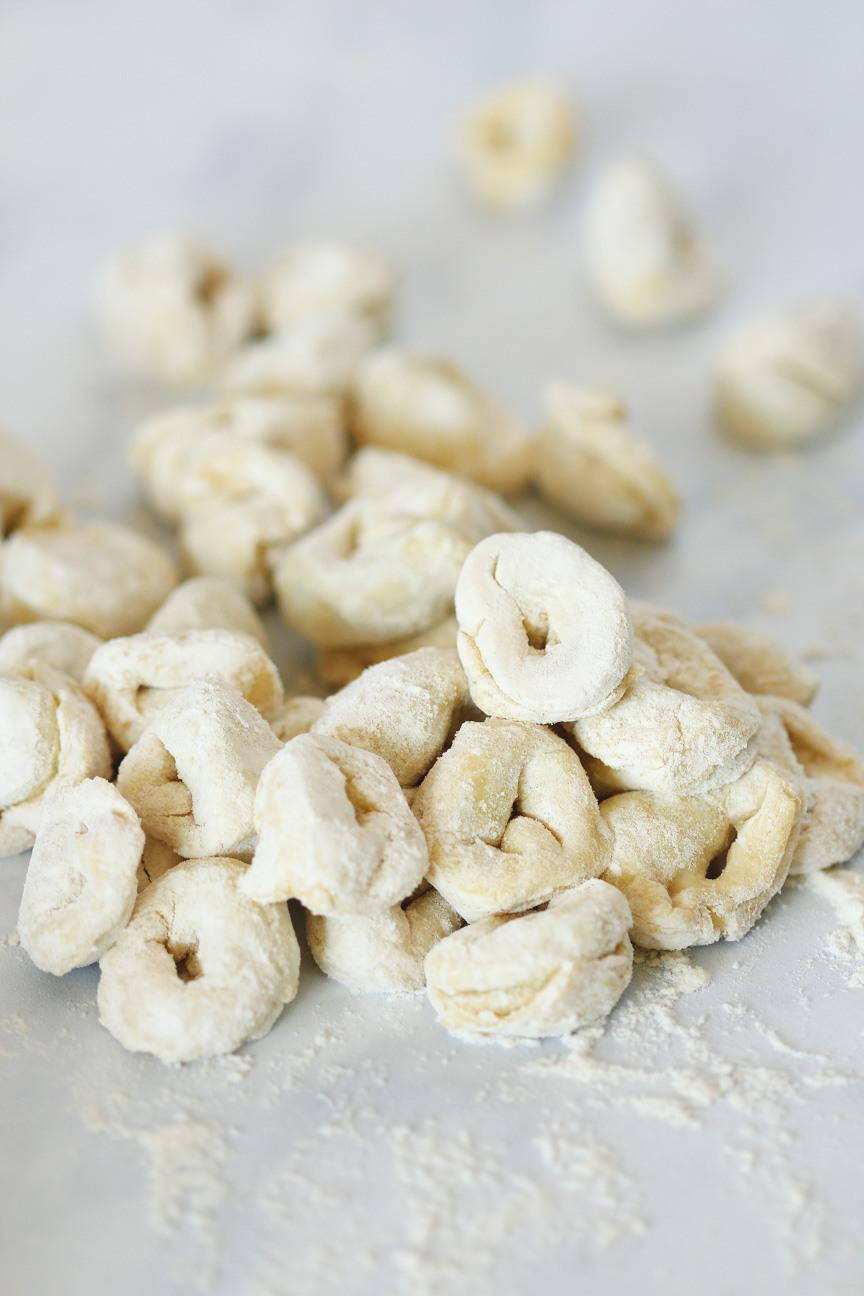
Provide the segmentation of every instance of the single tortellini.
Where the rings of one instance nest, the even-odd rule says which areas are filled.
[[[790,866],[791,874],[808,873],[848,861],[864,843],[864,763],[851,746],[828,735],[805,709],[788,698],[761,696],[756,699],[763,719],[756,745],[760,756],[771,761],[798,784],[805,806],[798,842]]]
[[[421,992],[426,984],[424,962],[426,955],[440,941],[462,926],[462,920],[452,907],[431,887],[382,913],[369,916],[308,914],[306,925],[307,940],[314,958],[321,970],[356,993],[383,993],[402,995]]]
[[[23,527],[59,523],[64,516],[57,490],[50,472],[40,455],[23,442],[0,430],[0,536],[5,537]]]
[[[347,649],[408,638],[433,627],[452,614],[455,589],[464,563],[475,543],[485,514],[466,513],[449,490],[416,494],[394,489],[381,496],[363,493],[345,503],[330,519],[285,549],[275,564],[273,578],[281,613],[288,626],[320,646]]]
[[[300,535],[323,521],[329,509],[323,490],[313,474],[295,455],[226,434],[214,434],[201,439],[186,465],[179,499],[181,512],[180,545],[188,572],[232,579],[255,603],[264,603],[272,593],[270,570],[276,555]]]
[[[85,675],[83,687],[100,712],[113,738],[125,752],[138,740],[155,717],[189,685],[203,679],[219,679],[231,686],[268,719],[281,705],[284,691],[276,668],[257,640],[239,631],[216,629],[167,632],[147,632],[105,643],[92,658]]]
[[[498,212],[536,206],[548,197],[568,167],[581,140],[581,124],[570,97],[555,85],[542,81],[524,81],[500,87],[486,96],[466,115],[461,124],[459,142],[464,171],[473,194],[485,206]]]
[[[425,648],[371,667],[340,692],[330,696],[323,713],[311,729],[314,734],[326,734],[375,753],[385,759],[403,787],[414,787],[427,773],[472,709],[467,680],[456,651]]]
[[[187,463],[196,455],[201,440],[218,433],[293,454],[319,478],[325,481],[340,469],[347,455],[347,439],[340,399],[326,394],[293,393],[280,396],[236,396],[201,404],[176,406],[145,421],[135,432],[130,449],[130,462],[149,505],[166,521],[175,525],[180,520]]]
[[[255,637],[266,653],[268,646],[268,638],[262,622],[251,602],[233,582],[219,577],[201,576],[185,580],[173,590],[164,603],[152,616],[145,627],[146,632],[172,633],[190,630],[220,629],[240,632]],[[2,656],[2,641],[0,641],[0,656]]]
[[[264,718],[237,690],[213,677],[185,687],[159,712],[121,762],[116,785],[138,813],[145,831],[188,859],[205,854],[251,857],[257,838],[253,822],[254,797],[262,771],[282,746]]]
[[[39,661],[70,677],[77,683],[81,683],[90,660],[103,640],[69,621],[32,621],[12,628],[0,638],[0,674],[15,670],[31,661]]]
[[[820,684],[815,674],[802,662],[771,637],[753,628],[726,621],[718,621],[694,626],[694,632],[705,641],[742,687],[750,693],[784,697],[803,706],[810,705]]]
[[[648,160],[638,157],[625,157],[607,167],[595,183],[586,207],[585,252],[588,277],[600,304],[614,320],[632,327],[649,327],[675,323],[701,313],[714,302],[718,289],[718,277],[713,264],[680,201],[663,174]]]
[[[681,797],[657,792],[630,791],[602,800],[599,811],[613,835],[612,861],[603,878],[621,889],[629,904],[633,920],[631,935],[635,945],[656,949],[678,949],[714,943],[722,937],[737,941],[749,931],[786,879],[797,842],[804,802],[796,783],[768,762],[759,759],[740,779],[706,795]]]
[[[0,677],[0,855],[11,855],[32,847],[47,803],[64,788],[91,778],[111,778],[112,766],[107,736],[100,716],[74,680],[39,660],[32,660]]]
[[[407,353],[391,349],[379,349],[368,356],[358,368],[350,392],[350,425],[357,442],[411,455],[449,471],[462,474],[491,489],[512,493],[524,487],[530,471],[531,443],[526,431],[500,404],[477,387],[456,366],[444,359]]]
[[[524,911],[544,902],[556,893],[603,872],[610,860],[611,838],[600,817],[597,801],[577,756],[561,738],[542,726],[489,718],[484,723],[466,722],[420,786],[412,807],[426,837],[429,854],[428,879],[468,923],[496,914]]]
[[[138,890],[137,873],[145,846],[145,836],[135,811],[113,785],[98,777],[59,788],[44,810],[25,879],[17,927],[23,946],[37,967],[58,976],[97,961],[114,943],[132,914]]]
[[[129,924],[100,961],[101,973],[97,996],[101,1024],[130,1051],[151,1053],[166,1063],[180,1063],[225,1054],[267,1033],[298,990],[300,951],[286,904],[259,904],[249,899],[240,887],[247,868],[238,858],[189,858],[160,876],[139,895]]]
[[[284,746],[263,772],[255,799],[255,820],[258,842],[250,870],[242,885],[248,894],[261,902],[298,898],[312,913],[370,915],[384,912],[416,890],[428,867],[428,855],[422,833],[389,766],[380,756],[328,736],[308,733],[294,738]]]
[[[190,386],[207,380],[230,352],[250,334],[254,321],[254,296],[251,284],[228,267],[213,251],[192,239],[162,234],[114,257],[104,272],[100,294],[102,314],[108,340],[123,360],[140,372],[173,385]]]
[[[628,934],[630,915],[625,898],[614,888],[599,880],[590,880],[555,897],[544,910],[515,916],[497,915],[469,925],[438,942],[426,957],[427,992],[442,1024],[455,1033],[531,1038],[564,1035],[604,1018],[618,1001],[632,978],[633,951]]]
[[[751,766],[755,758],[754,738],[761,722],[755,700],[743,690],[707,645],[675,618],[631,605],[637,648],[633,658],[638,671],[617,704],[600,714],[592,715],[565,726],[589,758],[584,761],[596,790],[606,793],[626,789],[644,789],[688,795],[701,793],[735,780]]]
[[[859,394],[864,378],[864,340],[857,310],[843,301],[820,300],[757,319],[740,330],[725,346],[717,362],[715,377],[716,406],[722,427],[740,442],[757,449],[795,448],[826,433],[840,421]]]
[[[269,332],[288,329],[312,316],[335,312],[354,314],[372,322],[381,333],[385,330],[394,308],[397,277],[395,269],[389,261],[369,251],[336,241],[319,240],[298,244],[285,253],[267,268],[259,280],[259,308],[264,328]]]
[[[70,621],[106,640],[139,631],[179,581],[179,572],[168,554],[151,540],[127,528],[106,522],[92,522],[84,524],[20,529],[2,547],[2,603],[9,619],[17,622],[48,619]]]
[[[461,570],[454,600],[459,629],[457,645],[474,702],[487,714],[510,719],[551,724],[601,712],[612,706],[624,693],[632,660],[633,630],[622,591],[612,576],[582,548],[557,533],[543,531],[528,535],[500,534],[483,539],[472,551]]]
[[[217,383],[224,393],[238,395],[280,396],[298,394],[342,394],[347,390],[362,359],[378,339],[378,328],[370,319],[352,312],[332,311],[306,317],[293,325],[244,346],[225,364]]]
[[[680,497],[671,479],[643,440],[630,430],[627,406],[612,394],[580,390],[557,382],[547,387],[545,394],[546,418],[537,442],[535,478],[541,492],[582,524],[637,539],[658,540],[667,537],[676,527],[680,510]]]

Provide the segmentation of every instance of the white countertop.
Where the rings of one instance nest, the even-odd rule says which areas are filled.
[[[599,7],[538,0],[228,2],[6,0],[0,21],[0,422],[51,455],[68,498],[124,518],[140,518],[123,448],[138,418],[171,398],[126,378],[104,354],[92,316],[93,282],[108,251],[162,228],[198,231],[250,268],[302,235],[343,234],[390,252],[405,270],[398,339],[449,353],[528,419],[536,419],[538,385],[551,376],[613,386],[631,401],[636,422],[677,475],[687,502],[681,531],[661,549],[579,536],[633,594],[673,606],[692,620],[734,616],[811,653],[824,683],[813,713],[834,733],[864,748],[864,417],[801,457],[754,458],[723,441],[711,425],[708,374],[718,339],[751,313],[820,292],[840,292],[864,306],[864,97],[861,69],[864,11],[858,4],[617,0]],[[358,999],[306,966],[299,996],[269,1036],[231,1059],[175,1069],[124,1052],[97,1022],[93,967],[56,980],[38,972],[14,943],[0,946],[0,1288],[5,1296],[137,1296],[202,1289],[223,1296],[600,1294],[631,1287],[665,1293],[855,1296],[864,1288],[862,1083],[864,1079],[864,946],[828,940],[840,921],[824,898],[802,886],[785,892],[746,939],[659,966],[645,963],[592,1055],[553,1041],[534,1047],[469,1047],[444,1034],[425,1000]],[[635,147],[658,158],[690,198],[727,277],[726,297],[711,318],[686,331],[649,338],[619,336],[597,318],[581,284],[579,222],[586,182],[608,158]],[[492,221],[466,203],[450,158],[453,119],[483,86],[535,70],[560,75],[584,103],[588,136],[582,163],[551,210],[525,220]],[[0,860],[0,937],[14,931],[25,859]]]

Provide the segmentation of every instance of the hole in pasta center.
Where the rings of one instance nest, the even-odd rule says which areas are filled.
[[[726,867],[729,851],[737,835],[733,830],[732,836],[723,849],[711,860],[705,875],[706,880],[716,880],[721,877]]]
[[[168,944],[167,948],[174,961],[178,977],[181,981],[188,982],[195,980],[201,976],[201,969],[197,955],[197,945],[189,945],[177,946]]]
[[[226,280],[225,270],[214,266],[201,275],[195,286],[195,296],[201,304],[208,305],[213,301],[225,284]]]
[[[550,632],[548,621],[544,619],[542,622],[530,622],[523,618],[523,628],[530,648],[538,652],[544,652],[555,641]]]

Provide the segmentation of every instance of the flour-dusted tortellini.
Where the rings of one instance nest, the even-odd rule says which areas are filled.
[[[394,640],[381,644],[364,644],[351,649],[318,649],[315,660],[315,674],[322,684],[330,688],[341,688],[355,680],[367,667],[428,647],[445,649],[456,648],[458,627],[455,617],[451,616],[439,623],[404,639]]]
[[[245,1042],[265,1035],[298,992],[300,952],[286,904],[262,905],[248,899],[239,885],[247,870],[238,859],[220,857],[188,859],[168,871],[140,894],[129,924],[100,962],[98,1002],[101,1023],[127,1050],[152,1053],[166,1063],[186,1062],[231,1052]]]
[[[824,434],[838,424],[859,394],[864,380],[864,338],[857,310],[843,301],[820,300],[760,318],[740,330],[723,349],[716,365],[715,384],[717,409],[722,427],[740,442],[759,449],[794,448]]]
[[[497,211],[508,211],[536,206],[548,197],[568,167],[581,140],[581,124],[574,105],[563,90],[551,83],[538,80],[513,83],[494,90],[485,97],[466,115],[461,124],[459,143],[464,172],[471,191],[484,206]]]
[[[636,791],[621,793],[601,802],[601,814],[614,835],[612,861],[603,878],[623,890],[633,916],[632,939],[639,946],[658,949],[678,949],[714,943],[722,937],[736,941],[748,932],[784,883],[795,850],[804,802],[796,783],[765,760],[759,760],[738,780],[706,795],[681,797],[653,792]]]
[[[415,891],[429,865],[424,837],[391,769],[380,756],[325,735],[299,735],[283,747],[264,772],[256,795],[255,819],[258,841],[251,868],[242,886],[250,896],[262,902],[297,897],[312,913],[369,915],[384,912]]]
[[[106,268],[101,285],[100,304],[108,340],[123,360],[146,375],[174,385],[193,385],[207,380],[215,369],[251,332],[254,320],[254,295],[250,283],[232,270],[214,252],[194,239],[162,234],[114,257]]]
[[[743,688],[751,693],[784,697],[803,706],[810,705],[818,689],[818,678],[802,661],[791,654],[773,638],[756,629],[726,621],[718,621],[694,626],[694,632],[705,641]]]
[[[194,574],[214,575],[235,581],[254,602],[264,603],[272,593],[270,570],[275,557],[298,536],[323,521],[328,511],[326,496],[314,475],[295,455],[225,434],[215,434],[201,439],[187,462],[179,497],[181,510],[180,544],[187,570]]]
[[[608,166],[597,180],[586,204],[585,253],[588,276],[600,304],[611,317],[630,327],[647,327],[675,323],[702,312],[715,301],[718,290],[718,274],[677,194],[657,167],[645,158],[627,156]]]
[[[436,357],[411,354],[391,349],[379,349],[368,356],[358,368],[350,392],[351,429],[360,445],[372,445],[424,459],[445,470],[462,474],[491,489],[509,492],[523,488],[530,472],[531,441],[523,427],[501,405],[475,385],[452,362]]]
[[[799,785],[805,807],[798,841],[790,867],[790,874],[808,873],[848,861],[864,843],[864,763],[851,746],[828,735],[804,708],[788,698],[761,696],[756,699],[763,719],[756,746],[760,756],[771,761]]]
[[[516,916],[495,915],[461,929],[435,945],[425,959],[428,995],[443,1025],[456,1033],[532,1038],[564,1035],[607,1016],[631,980],[633,953],[628,933],[631,915],[622,894],[600,880],[590,880],[555,897],[545,910]]]
[[[593,761],[585,761],[590,774],[606,791],[639,788],[692,796],[736,780],[755,760],[753,741],[761,721],[754,699],[744,691],[707,645],[675,618],[631,606],[638,650],[634,655],[639,672],[616,704],[601,714],[589,716],[566,726]]]
[[[3,604],[10,619],[20,621],[48,619],[70,621],[106,640],[140,630],[179,580],[179,572],[166,552],[151,540],[125,527],[103,521],[53,528],[29,528],[17,532],[2,546]]]
[[[21,441],[0,429],[0,536],[6,536],[23,527],[57,523],[64,517],[56,487],[47,465],[37,453]]]
[[[494,532],[523,530],[526,526],[521,516],[496,493],[454,473],[445,471],[412,456],[367,445],[354,454],[331,488],[341,501],[357,497],[386,499],[398,495],[410,501],[410,506],[417,514],[446,520],[477,539]]]
[[[611,838],[602,821],[595,796],[577,756],[564,740],[540,725],[491,719],[482,723],[466,722],[420,786],[412,806],[425,834],[429,853],[429,881],[469,923],[499,913],[524,911],[548,900],[556,893],[603,872],[610,859]]]
[[[421,992],[425,986],[424,960],[429,951],[441,940],[462,926],[462,919],[433,887],[414,897],[381,913],[364,917],[342,914],[326,916],[307,914],[306,933],[311,952],[321,970],[356,993],[384,993],[401,995]]]
[[[123,750],[128,750],[142,735],[148,724],[187,686],[203,679],[221,679],[239,693],[268,719],[282,704],[283,692],[278,671],[257,640],[239,631],[215,629],[168,632],[147,632],[105,643],[92,658],[85,676],[84,689],[100,711],[111,734]]]
[[[124,758],[118,770],[118,788],[138,812],[145,831],[186,858],[209,854],[250,857],[257,839],[253,823],[255,793],[262,771],[282,745],[260,713],[235,689],[220,680],[211,677],[182,689],[158,714]]]
[[[254,636],[266,653],[268,646],[267,633],[252,603],[233,582],[219,577],[202,576],[190,578],[177,586],[150,619],[145,628],[148,632],[172,633],[181,631],[219,629],[235,631]],[[2,640],[0,640],[0,658],[2,658]]]
[[[426,648],[372,667],[341,691],[330,697],[323,715],[315,724],[312,733],[326,734],[375,753],[385,759],[403,787],[415,786],[426,774],[472,709],[467,680],[456,651]]]
[[[291,326],[249,343],[238,351],[226,364],[220,375],[219,386],[224,393],[269,396],[300,393],[325,394],[341,394],[347,389],[361,361],[378,339],[378,328],[372,320],[352,312],[332,311],[308,316]]]
[[[657,540],[667,537],[675,529],[680,511],[680,496],[669,476],[642,439],[630,430],[627,406],[615,396],[604,392],[586,391],[559,383],[550,384],[544,393],[546,420],[540,431],[536,453],[535,480],[542,493],[576,519],[589,526],[638,539]]]
[[[475,703],[490,716],[551,724],[606,710],[621,697],[632,659],[632,629],[624,595],[614,578],[581,548],[557,533],[538,532],[529,535],[507,534],[489,536],[474,548],[461,570],[454,603],[459,624],[458,649]]]
[[[11,628],[0,639],[0,675],[15,670],[31,661],[39,661],[70,677],[80,684],[93,653],[104,642],[97,636],[70,622],[56,621],[33,621]]]
[[[107,737],[99,714],[74,680],[42,662],[32,660],[0,678],[0,855],[14,854],[32,847],[47,801],[64,788],[90,778],[110,778],[112,767]]]
[[[274,567],[273,579],[282,616],[290,627],[322,647],[346,648],[405,639],[440,623],[452,613],[454,594],[461,569],[477,538],[474,527],[453,516],[446,501],[443,515],[430,514],[428,500],[415,501],[397,491],[381,497],[362,495],[348,501],[330,519],[285,549]]]
[[[132,466],[150,505],[169,523],[179,522],[187,463],[194,457],[201,439],[216,434],[228,435],[294,454],[321,479],[327,480],[342,466],[347,454],[347,440],[340,400],[327,394],[296,394],[266,397],[238,396],[198,405],[183,405],[163,412],[145,421],[134,434],[130,452]]]
[[[61,788],[45,806],[26,875],[17,926],[22,945],[38,968],[59,976],[97,961],[111,946],[130,918],[137,894],[137,873],[146,841],[136,813],[115,787],[100,777]]]
[[[380,333],[386,329],[394,308],[397,280],[395,268],[388,260],[364,249],[335,241],[320,240],[300,243],[285,253],[266,269],[259,279],[259,309],[264,327],[270,332],[288,329],[312,316],[335,312],[357,315],[375,325]]]

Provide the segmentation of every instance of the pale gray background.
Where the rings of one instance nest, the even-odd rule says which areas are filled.
[[[616,386],[683,486],[687,510],[675,541],[660,549],[589,539],[631,594],[659,600],[696,619],[731,614],[816,654],[824,682],[815,714],[863,749],[864,433],[860,413],[834,440],[795,459],[755,459],[721,441],[710,422],[709,364],[720,337],[753,312],[821,292],[841,292],[864,306],[863,9],[854,2],[636,0],[597,4],[465,0],[431,3],[6,0],[0,14],[0,421],[52,457],[69,499],[129,518],[137,505],[123,450],[135,421],[165,397],[125,378],[104,354],[92,314],[93,283],[108,251],[162,228],[199,232],[251,269],[297,236],[341,234],[381,247],[405,268],[397,337],[448,352],[529,420],[537,418],[539,383],[551,376]],[[617,1290],[853,1294],[864,1289],[861,1170],[864,989],[846,986],[853,968],[825,952],[835,916],[808,888],[787,892],[743,943],[694,954],[713,982],[660,1015],[639,1009],[659,973],[644,969],[597,1057],[644,1069],[590,1084],[536,1067],[567,1055],[555,1042],[532,1049],[467,1048],[441,1033],[427,1004],[357,1000],[308,969],[298,1001],[242,1062],[172,1070],[123,1052],[96,1022],[93,968],[57,981],[37,973],[17,947],[0,948],[0,1280],[3,1296],[101,1296],[208,1289],[225,1296],[300,1296],[333,1293],[603,1293]],[[581,285],[579,222],[585,186],[608,158],[635,147],[656,156],[689,196],[726,275],[726,297],[710,319],[678,335],[619,337],[598,319]],[[584,104],[587,143],[579,167],[551,210],[526,220],[492,221],[470,208],[450,155],[453,122],[479,89],[533,71],[559,75]],[[0,861],[0,935],[14,931],[24,860]]]

